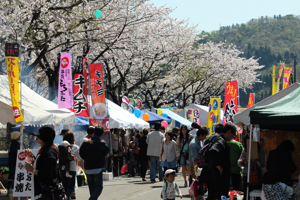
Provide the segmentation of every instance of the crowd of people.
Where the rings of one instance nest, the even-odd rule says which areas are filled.
[[[180,169],[184,180],[183,188],[193,185],[194,200],[202,199],[204,194],[208,191],[208,200],[215,200],[228,195],[230,189],[244,192],[244,198],[248,195],[247,190],[248,161],[247,154],[247,134],[243,134],[242,142],[236,141],[237,127],[229,122],[225,125],[220,124],[215,127],[216,134],[208,137],[206,128],[193,123],[190,131],[185,124],[170,131],[165,131],[160,122],[156,122],[153,130],[144,129],[139,133],[134,133],[133,137],[127,137],[129,141],[128,147],[126,144],[125,131],[121,130],[121,134],[114,134],[112,153],[102,137],[104,133],[103,127],[88,127],[87,134],[80,147],[75,144],[75,138],[73,133],[67,129],[62,129],[63,142],[57,147],[53,142],[56,133],[51,126],[44,126],[35,133],[37,143],[41,145],[36,157],[29,148],[25,150],[26,156],[33,158],[34,162],[25,164],[26,170],[34,174],[35,195],[36,199],[51,199],[56,194],[58,200],[61,193],[65,193],[68,199],[75,197],[75,180],[77,168],[77,161],[84,160],[84,171],[86,175],[90,194],[89,200],[98,199],[103,189],[103,170],[108,157],[116,153],[125,152],[128,169],[128,177],[139,176],[146,182],[146,170],[150,169],[150,180],[153,184],[158,176],[158,181],[162,181],[162,199],[175,199],[175,191],[182,198],[182,194],[175,180],[175,175]],[[250,160],[251,174],[249,189],[262,188],[265,200],[274,192],[283,188],[288,192],[280,194],[288,196],[290,190],[287,186],[292,186],[291,174],[295,172],[296,166],[292,158],[291,154],[295,149],[294,145],[289,139],[280,144],[278,148],[270,152],[267,162],[265,162],[265,152],[262,144],[257,146],[258,157]],[[199,169],[199,155],[206,149],[205,166]],[[12,139],[17,141],[21,135],[13,132]],[[11,147],[15,149],[19,146],[13,141]],[[264,176],[265,163],[268,172]],[[12,150],[10,154],[16,154],[16,150]],[[58,190],[50,190],[54,187]],[[60,187],[60,182],[64,187]]]

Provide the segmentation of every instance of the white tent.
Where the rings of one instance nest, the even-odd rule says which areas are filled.
[[[182,110],[177,114],[183,117],[184,119],[185,117],[185,109],[199,109],[200,111],[200,125],[207,124],[207,120],[209,108],[208,106],[193,104],[188,105],[190,106],[184,107],[186,108]],[[224,121],[223,120],[223,110],[221,110],[220,113],[220,122]]]
[[[131,128],[135,128],[140,129],[149,128],[149,123],[148,123],[143,120],[138,118],[134,115],[123,109],[119,106],[111,101],[107,99],[106,98],[108,108],[109,116],[110,128],[125,128],[123,129]],[[90,106],[90,117],[93,118],[93,113],[91,110],[91,97],[92,96],[88,95],[88,99]],[[57,98],[52,101],[52,102],[57,103]]]
[[[192,128],[191,127],[192,122],[188,120],[173,112],[167,109],[162,109],[163,113],[168,115],[168,118],[169,116],[172,120],[171,122],[171,126],[173,129],[176,125],[176,122],[179,122],[180,124],[180,128],[182,124],[186,125],[188,128]]]
[[[250,119],[249,114],[251,110],[258,106],[262,106],[267,105],[276,101],[280,99],[290,93],[296,89],[300,87],[300,83],[296,83],[292,85],[283,90],[282,90],[277,93],[266,98],[259,102],[254,105],[239,113],[234,116],[234,123],[242,122],[246,125],[250,125]]]
[[[39,125],[52,124],[56,123],[69,125],[75,123],[75,117],[74,113],[67,109],[58,109],[56,104],[44,98],[29,88],[25,84],[21,83],[22,103],[22,107],[24,119],[23,125]],[[11,99],[9,85],[7,75],[0,75],[0,115],[1,115],[0,119],[0,123],[5,124],[8,122],[15,124],[14,118],[13,111],[11,107]]]

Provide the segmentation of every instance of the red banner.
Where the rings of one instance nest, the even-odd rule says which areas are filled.
[[[235,79],[235,81],[227,81],[225,91],[224,110],[223,108],[224,113],[223,118],[223,123],[224,125],[229,122],[233,122],[234,115],[238,112],[238,83]]]
[[[74,81],[73,86],[74,92],[73,101],[74,99],[73,109],[75,113],[76,117],[77,116],[89,117],[89,111],[87,95],[88,95],[88,90],[87,85],[88,85],[86,64],[87,60],[86,58],[82,56],[78,56],[76,60],[74,75]]]
[[[98,63],[94,64],[90,64],[89,66],[90,74],[90,87],[92,103],[92,109],[91,118],[98,119],[107,119],[108,117],[108,112],[106,104],[105,92],[104,75],[102,63]]]
[[[104,130],[104,131],[108,131],[110,130],[109,123],[109,119],[90,119],[90,125],[95,127],[98,126],[102,126]]]
[[[254,105],[254,93],[250,93],[249,96],[248,104],[247,108],[248,108]]]

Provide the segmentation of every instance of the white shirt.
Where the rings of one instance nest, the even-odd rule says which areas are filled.
[[[165,140],[164,140],[163,144],[163,148],[162,161],[172,162],[173,161],[176,159],[176,153],[177,143],[175,141],[171,140],[170,140],[168,144],[167,144]]]
[[[153,156],[160,157],[162,143],[164,136],[160,131],[154,131],[150,133],[149,133],[147,137],[146,142],[148,144],[147,153],[148,156]]]

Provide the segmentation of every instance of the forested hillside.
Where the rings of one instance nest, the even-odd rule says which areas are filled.
[[[259,57],[259,64],[266,66],[260,70],[262,83],[257,83],[254,85],[252,90],[247,90],[247,94],[243,92],[240,92],[240,103],[244,108],[248,102],[248,97],[250,92],[255,92],[255,101],[257,102],[271,95],[272,73],[272,66],[276,65],[276,81],[277,79],[280,62],[285,62],[287,66],[292,67],[294,63],[294,56],[296,56],[298,61],[300,57],[300,16],[289,15],[282,17],[280,14],[279,16],[269,17],[263,17],[251,20],[245,24],[238,24],[230,26],[222,27],[218,31],[214,31],[210,33],[206,32],[202,32],[200,36],[207,35],[203,40],[199,40],[198,43],[205,43],[209,41],[217,42],[221,41],[234,44],[238,47],[238,49],[244,52],[243,57],[249,58],[253,56],[258,59]],[[299,69],[297,75],[297,80],[299,83]]]

